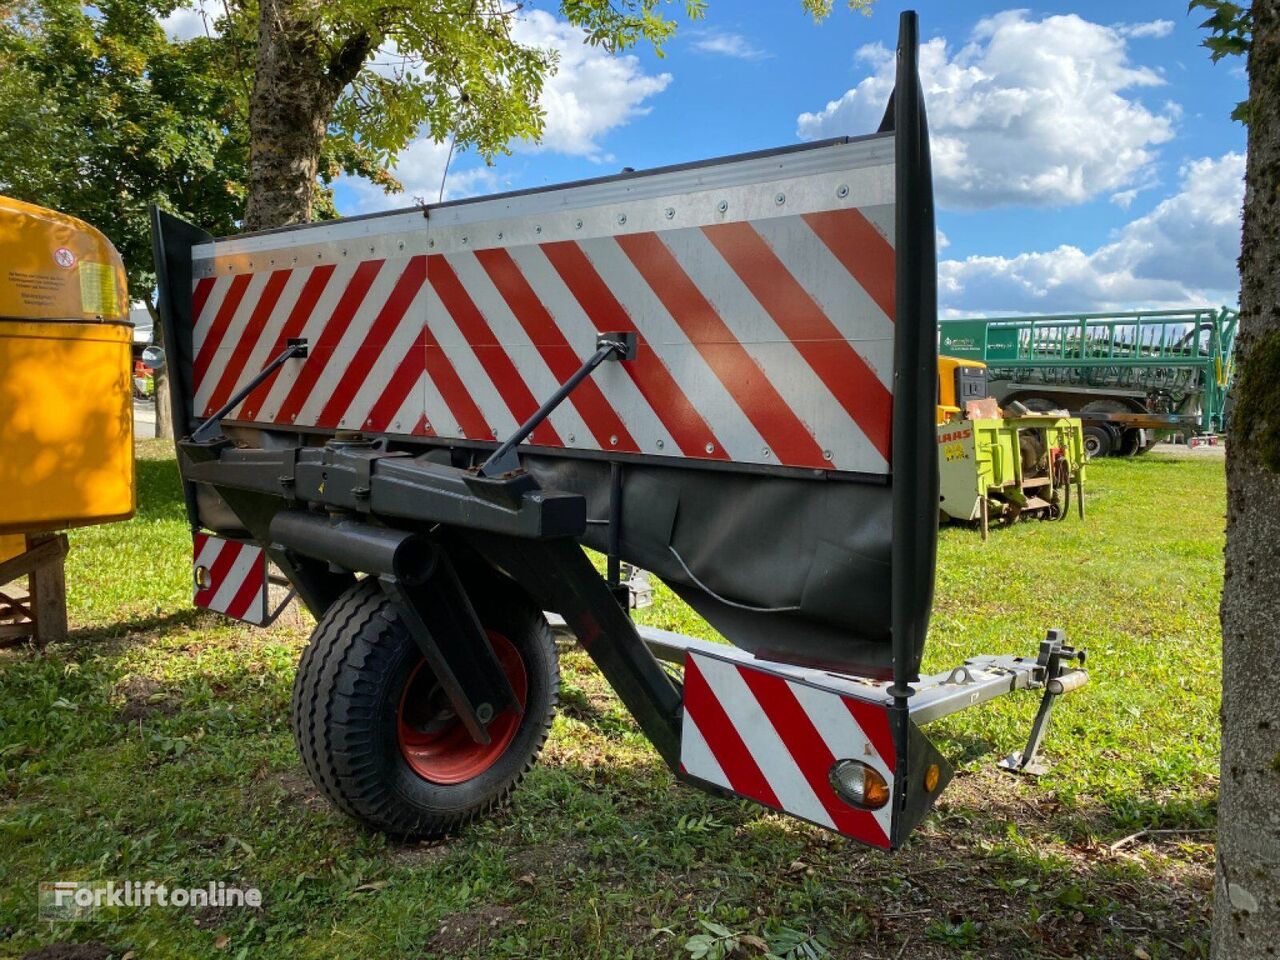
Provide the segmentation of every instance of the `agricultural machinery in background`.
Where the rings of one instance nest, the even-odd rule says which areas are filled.
[[[1133,455],[1149,449],[1162,434],[1178,433],[1189,441],[1213,440],[1226,429],[1233,354],[1238,317],[1235,310],[1225,308],[948,320],[940,323],[940,349],[950,356],[984,362],[988,368],[989,392],[1001,403],[1017,401],[1033,412],[1065,408],[1084,422],[1086,450],[1090,456]]]
[[[319,621],[294,681],[293,730],[304,764],[321,790],[349,816],[398,835],[435,835],[460,827],[507,797],[540,751],[555,706],[558,666],[544,610],[560,614],[678,779],[701,789],[729,791],[884,849],[901,845],[947,784],[952,771],[920,725],[1020,688],[1040,691],[1042,704],[1029,741],[1007,763],[1032,767],[1056,698],[1084,683],[1083,656],[1053,630],[1029,656],[982,656],[936,676],[919,676],[932,605],[938,513],[935,229],[927,126],[917,70],[917,18],[902,15],[896,87],[879,130],[871,134],[551,187],[216,240],[167,214],[154,213],[156,262],[178,452],[194,543],[195,603],[254,623],[269,622],[269,569],[279,570]],[[633,624],[618,571],[627,562],[658,575],[730,642],[715,644]],[[605,554],[607,574],[598,573],[585,547]]]

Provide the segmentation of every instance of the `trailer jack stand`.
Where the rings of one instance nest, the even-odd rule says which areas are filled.
[[[997,762],[998,767],[1009,772],[1031,776],[1040,776],[1048,772],[1050,766],[1037,756],[1048,728],[1049,719],[1058,698],[1063,694],[1079,688],[1088,680],[1084,670],[1064,668],[1063,664],[1076,660],[1083,666],[1087,652],[1065,645],[1063,631],[1052,629],[1041,643],[1037,666],[1044,669],[1043,683],[1044,690],[1026,747],[1021,751],[1015,751]]]

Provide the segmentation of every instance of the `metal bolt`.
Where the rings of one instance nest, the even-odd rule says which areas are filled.
[[[458,425],[456,428],[456,433],[460,436],[465,436],[465,432],[462,426]]]
[[[503,232],[501,231],[500,230],[497,234],[497,238],[499,241],[503,240],[504,236]]]
[[[616,435],[610,435],[610,444],[616,446],[618,442],[618,439]]]
[[[664,448],[665,445],[664,440],[660,439],[656,441],[656,447],[660,450]]]
[[[718,209],[720,213],[725,213],[728,208],[728,202],[725,200],[721,200],[718,205]]]
[[[538,224],[535,228],[535,233],[539,235],[542,233],[542,226]]]
[[[342,256],[346,257],[348,255],[348,251],[344,248],[342,251]]]
[[[714,453],[715,449],[714,444],[710,442],[706,444],[705,449],[706,453],[710,454]]]
[[[781,205],[785,203],[785,193],[780,192],[775,195],[775,204]]]
[[[400,241],[398,244],[398,249],[403,250],[405,246],[404,242]]]
[[[575,229],[581,229],[583,226],[583,222],[580,218],[575,221]]]
[[[401,421],[397,420],[393,423],[394,428],[399,429],[401,426]]]
[[[770,456],[770,451],[768,447],[762,449],[762,455],[766,458]]]
[[[461,239],[461,243],[465,245],[466,244],[468,243],[468,237],[464,235]]]
[[[433,239],[429,239],[428,244],[429,248],[434,248],[435,244],[435,240]]]
[[[367,418],[365,422],[365,426],[368,427],[368,426],[372,426],[373,422],[372,418]]]
[[[823,456],[824,460],[828,461],[832,461],[832,452],[829,450],[823,450]]]
[[[841,184],[837,189],[836,193],[838,197],[842,199],[848,196],[849,190],[848,185]]]
[[[627,221],[627,217],[625,213],[618,216],[618,221],[619,225],[624,225]]]
[[[672,207],[667,207],[665,210],[665,215],[668,220],[674,218],[675,213],[675,209]]]
[[[574,434],[568,434],[568,444],[572,444],[576,442],[576,438]]]
[[[488,724],[492,719],[494,714],[493,706],[488,703],[482,703],[477,706],[475,711],[477,719],[482,723]]]

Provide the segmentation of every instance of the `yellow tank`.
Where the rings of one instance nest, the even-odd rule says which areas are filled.
[[[127,518],[133,514],[135,501],[132,422],[132,331],[123,263],[111,243],[98,231],[75,218],[0,196],[0,535],[45,531]],[[0,553],[11,543],[0,537]]]

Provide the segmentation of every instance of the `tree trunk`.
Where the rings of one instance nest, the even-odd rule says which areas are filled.
[[[1280,664],[1280,0],[1253,0],[1253,41],[1249,56],[1250,114],[1241,268],[1241,314],[1236,353],[1238,368],[1227,460],[1228,509],[1224,591],[1221,608],[1223,652],[1222,757],[1212,955],[1217,960],[1280,957],[1280,684],[1273,673]]]
[[[168,384],[168,362],[153,374],[153,402],[155,414],[155,422],[154,437],[164,439],[173,439],[174,435]],[[163,328],[156,305],[148,298],[145,302],[153,323],[152,344],[162,349],[164,348]]]
[[[371,37],[361,35],[337,41],[336,49],[330,49],[308,16],[313,8],[306,0],[261,0],[258,44],[254,82],[250,105],[250,175],[244,228],[251,231],[308,222],[312,215],[313,197],[329,120],[342,90],[355,78],[372,48]]]

